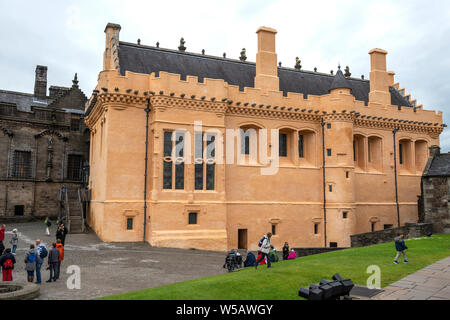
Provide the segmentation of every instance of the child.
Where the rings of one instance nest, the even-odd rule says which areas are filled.
[[[404,235],[402,233],[398,233],[396,238],[395,239],[395,246],[397,251],[397,255],[394,261],[395,265],[399,265],[398,259],[400,258],[401,254],[403,254],[405,264],[408,264],[409,262],[407,259],[406,252],[404,251],[408,250],[408,248],[405,243],[404,239]]]
[[[16,229],[13,230],[12,239],[11,238],[10,243],[13,247],[12,248],[12,254],[15,255],[16,255],[16,251],[18,244],[19,239],[18,236],[18,230]]]
[[[50,231],[49,229],[51,225],[51,223],[49,219],[49,217],[47,217],[44,222],[44,223],[46,226],[46,235],[49,236],[50,236]]]
[[[295,260],[297,257],[296,253],[294,249],[292,249],[290,254],[288,258],[288,260]]]

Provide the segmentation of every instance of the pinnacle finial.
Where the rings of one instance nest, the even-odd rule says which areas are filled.
[[[349,78],[349,76],[350,78],[352,74],[350,72],[349,66],[346,66],[345,71],[345,77]]]
[[[240,54],[240,60],[242,61],[246,61],[247,59],[246,53],[246,49],[244,48],[243,48]]]
[[[183,52],[186,51],[187,48],[185,46],[185,41],[183,37],[180,40],[180,46],[178,47],[179,51]]]
[[[79,83],[77,75],[77,74],[76,72],[73,80],[73,85],[74,87],[78,87],[78,83]]]
[[[297,71],[301,70],[302,66],[301,65],[301,61],[299,57],[296,57],[296,63],[295,68]]]

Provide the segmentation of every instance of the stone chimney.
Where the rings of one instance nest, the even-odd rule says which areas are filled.
[[[45,99],[47,95],[47,66],[42,66],[38,65],[36,68],[35,77],[34,96],[40,99]]]
[[[433,158],[440,155],[441,153],[441,148],[439,146],[433,145],[435,146],[430,147],[430,157]]]
[[[372,49],[369,53],[371,57],[370,87],[369,102],[384,105],[391,104],[391,97],[389,89],[389,85],[393,85],[394,79],[394,72],[387,72],[386,57],[388,52],[384,50],[375,48],[377,49]]]
[[[105,44],[104,61],[104,65],[103,70],[109,70],[114,69],[118,70],[120,69],[118,56],[117,47],[119,43],[119,36],[121,28],[119,24],[108,23],[105,29],[106,39]]]
[[[256,59],[256,67],[255,88],[259,88],[266,92],[272,90],[279,91],[279,83],[276,48],[276,37],[277,31],[274,29],[266,27],[260,27],[257,32],[258,36],[258,51]]]

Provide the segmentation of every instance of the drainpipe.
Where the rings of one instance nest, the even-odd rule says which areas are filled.
[[[396,134],[398,133],[399,129],[397,128],[393,131],[394,147],[394,158],[395,178],[395,185],[396,203],[397,209],[398,225],[399,229],[401,227],[400,212],[399,200],[398,189],[398,178],[397,159],[397,150],[396,146],[397,146]]]
[[[147,107],[144,111],[146,112],[146,128],[145,159],[145,164],[144,185],[144,225],[143,240],[144,244],[146,242],[146,238],[147,216],[147,188],[148,166],[148,156],[149,134],[149,114],[151,110],[150,107],[150,99],[147,99]]]
[[[322,134],[323,154],[323,187],[324,207],[324,234],[325,248],[327,248],[327,212],[326,207],[327,203],[326,192],[326,157],[325,153],[326,149],[325,144],[325,123],[323,119],[322,120],[321,124],[322,126]]]

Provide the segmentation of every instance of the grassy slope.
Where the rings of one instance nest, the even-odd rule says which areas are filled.
[[[408,257],[411,263],[407,265],[394,265],[393,260],[395,253],[394,243],[389,243],[363,248],[351,249],[303,258],[293,261],[281,262],[273,265],[272,270],[264,266],[257,269],[251,268],[237,272],[190,281],[124,294],[103,298],[107,300],[288,300],[299,299],[298,294],[299,287],[308,287],[312,283],[317,283],[324,278],[330,279],[335,273],[340,273],[343,277],[350,278],[357,284],[365,285],[369,275],[365,272],[370,265],[377,265],[381,268],[382,276],[382,287],[389,285],[437,261],[444,259],[450,255],[450,235],[437,235],[430,238],[425,238],[410,240],[406,242],[409,248]]]

